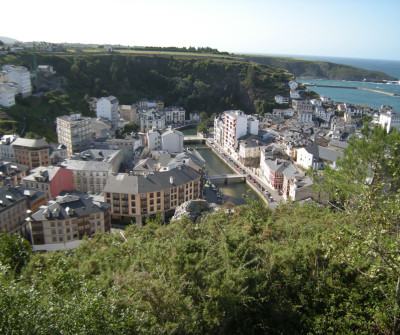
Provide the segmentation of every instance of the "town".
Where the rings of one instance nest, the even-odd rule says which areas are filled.
[[[111,232],[112,222],[131,223],[140,226],[160,214],[163,221],[172,218],[176,208],[186,202],[205,198],[209,201],[222,202],[221,197],[208,197],[206,190],[212,189],[212,178],[205,169],[205,161],[198,151],[185,148],[185,135],[179,130],[189,126],[194,127],[203,121],[199,112],[187,113],[184,108],[177,106],[165,106],[163,101],[142,99],[129,105],[120,105],[117,96],[91,97],[89,103],[90,109],[96,112],[96,117],[85,117],[78,113],[57,117],[56,124],[58,143],[49,143],[44,139],[21,138],[17,134],[3,135],[0,144],[0,230],[7,233],[18,233],[30,239],[35,252],[76,248],[86,236],[90,237],[97,233]],[[310,170],[318,172],[328,165],[334,168],[352,137],[360,137],[363,125],[381,124],[388,131],[400,125],[400,115],[395,113],[389,105],[383,105],[378,111],[366,106],[357,106],[342,102],[336,102],[325,96],[309,100],[303,98],[297,82],[289,81],[289,97],[275,96],[275,102],[282,105],[282,109],[274,109],[270,115],[249,115],[240,110],[218,111],[211,129],[192,137],[186,135],[186,139],[202,141],[232,168],[233,173],[245,180],[267,205],[274,208],[283,201],[322,201],[313,186]],[[0,74],[0,105],[7,108],[13,106],[17,95],[24,99],[32,94],[31,73],[22,66],[4,65]],[[38,70],[52,75],[57,71],[48,65],[39,65]]]

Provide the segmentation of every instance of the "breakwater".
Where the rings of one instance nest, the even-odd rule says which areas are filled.
[[[397,93],[392,93],[379,90],[362,87],[353,86],[333,85],[318,84],[312,83],[304,83],[306,86],[319,87],[335,88],[348,89],[354,89],[367,91],[390,96],[395,97],[400,97],[400,95],[396,94]]]

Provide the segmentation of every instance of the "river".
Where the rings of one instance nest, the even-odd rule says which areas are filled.
[[[246,201],[243,197],[243,195],[257,196],[247,185],[247,184],[240,181],[229,181],[226,186],[223,182],[214,184],[219,188],[223,195],[224,202],[231,202],[235,205],[241,205],[246,203]],[[220,158],[210,149],[198,149],[197,151],[199,152],[206,162],[206,169],[209,175],[213,175],[226,174],[230,174],[234,171],[230,167],[226,165],[224,161]],[[186,135],[194,135],[197,133],[195,128],[189,128],[180,131]],[[183,145],[186,147],[195,147],[199,145]]]

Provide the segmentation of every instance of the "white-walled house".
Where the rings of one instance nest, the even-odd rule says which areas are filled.
[[[299,99],[301,98],[300,91],[298,90],[291,90],[290,93],[290,98],[293,99]]]
[[[281,104],[287,104],[289,103],[289,99],[288,97],[284,97],[280,95],[277,95],[273,98],[275,98],[275,102]]]
[[[312,168],[316,170],[322,170],[326,165],[330,165],[334,168],[336,167],[337,159],[339,158],[343,159],[344,154],[341,152],[323,147],[319,146],[314,146],[310,147],[302,148],[297,150],[297,159],[296,163],[305,169]]]
[[[96,106],[96,114],[99,119],[99,117],[104,118],[110,120],[113,128],[115,129],[118,125],[119,119],[119,102],[117,98],[113,96],[108,96],[110,97],[103,97],[98,100]]]
[[[168,124],[183,124],[185,121],[185,110],[181,107],[172,106],[164,109],[165,117],[165,123]]]
[[[12,145],[13,143],[19,136],[15,134],[11,135],[4,135],[1,137],[0,144],[0,159],[5,160],[13,162],[15,161],[15,157],[14,152]]]
[[[15,105],[15,93],[14,88],[6,84],[0,84],[0,105],[4,107],[10,107],[14,105]]]
[[[2,69],[3,71],[7,71],[8,81],[9,82],[13,82],[17,84],[18,84],[18,93],[20,93],[21,94],[23,98],[30,96],[32,93],[32,89],[30,73],[25,67],[12,65],[3,65]]]
[[[146,135],[147,144],[148,150],[160,150],[165,151],[171,153],[178,153],[183,152],[183,144],[184,136],[182,132],[176,130],[168,129],[164,131],[160,130],[149,130]]]
[[[223,146],[226,151],[231,154],[236,154],[236,149],[238,145],[238,140],[239,138],[248,134],[258,135],[259,120],[249,115],[244,114],[244,112],[239,110],[233,110],[224,112]]]
[[[301,122],[307,123],[312,122],[313,116],[313,112],[303,111],[299,111],[298,114],[298,120]]]
[[[168,152],[173,153],[178,153],[183,152],[183,144],[184,136],[182,132],[176,130],[168,129],[161,135],[161,149]]]
[[[397,114],[391,111],[386,111],[388,112],[380,113],[379,118],[379,124],[383,127],[387,129],[385,130],[389,133],[394,126],[398,130],[400,130],[400,114]]]

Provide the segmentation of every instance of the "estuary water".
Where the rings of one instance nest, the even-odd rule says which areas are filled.
[[[397,113],[400,113],[400,96],[390,96],[380,93],[355,89],[320,87],[308,86],[309,89],[317,93],[328,97],[337,102],[344,102],[363,105],[368,105],[378,110],[383,104],[392,106]],[[400,84],[384,84],[365,82],[355,82],[331,80],[313,79],[297,79],[295,80],[301,83],[310,83],[324,85],[361,87],[400,95]]]
[[[352,104],[368,105],[378,110],[382,104],[391,105],[396,112],[400,114],[400,97],[393,97],[378,93],[359,90],[319,87],[314,87],[310,86],[309,89],[323,95],[330,97],[333,101],[353,103]],[[303,59],[324,61],[353,66],[370,70],[380,71],[400,79],[400,61],[396,60],[387,60],[367,59],[318,56],[292,55],[279,55],[282,56]],[[299,82],[303,82],[317,83],[325,85],[331,85],[363,87],[376,90],[399,94],[400,92],[400,85],[368,83],[362,82],[352,82],[329,80],[303,79],[295,79]]]
[[[241,205],[247,203],[243,195],[250,195],[255,197],[257,196],[247,185],[241,181],[230,181],[225,185],[223,182],[214,184],[219,188],[223,195],[224,202],[231,202],[235,205]],[[229,174],[233,173],[232,169],[220,158],[209,148],[203,149],[199,148],[197,150],[202,156],[206,162],[206,169],[208,174],[212,175]],[[194,135],[197,133],[196,128],[188,128],[180,131],[185,135]],[[193,148],[199,146],[195,144],[190,145],[185,144],[184,147]]]

